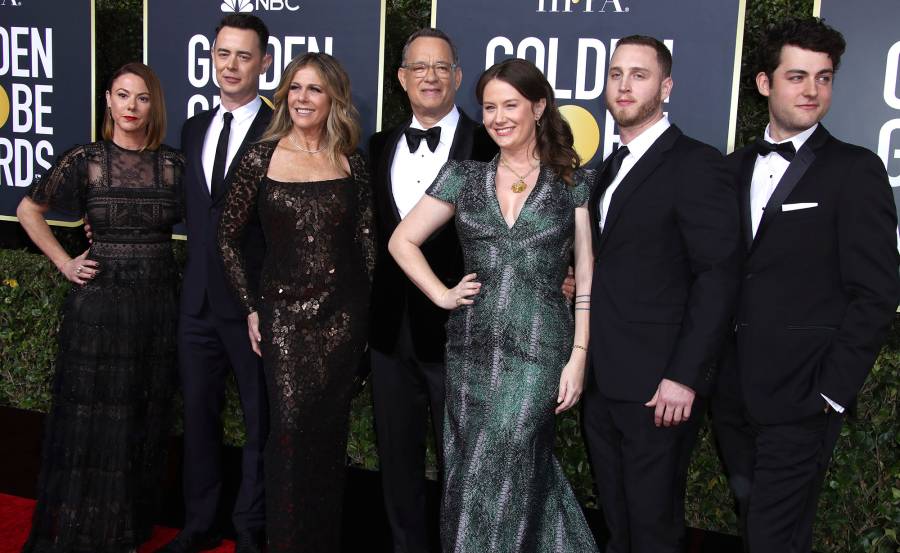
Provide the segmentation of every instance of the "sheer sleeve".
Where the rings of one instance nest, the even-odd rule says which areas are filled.
[[[275,146],[274,142],[255,144],[249,148],[240,160],[225,199],[225,207],[219,224],[218,241],[220,252],[223,258],[226,276],[233,291],[247,314],[257,311],[257,296],[251,292],[248,282],[246,265],[241,246],[245,229],[257,206],[257,197],[260,184],[265,175]]]
[[[461,189],[465,181],[465,175],[462,163],[456,160],[448,160],[442,167],[434,181],[426,191],[426,194],[442,201],[455,205]]]
[[[351,170],[357,190],[357,203],[358,209],[356,225],[356,239],[361,245],[370,282],[373,278],[376,252],[372,191],[366,161],[360,153],[354,153],[349,159]]]
[[[73,148],[60,155],[48,171],[43,175],[36,178],[25,194],[38,204],[49,206],[53,210],[69,215],[80,217],[84,216],[86,192],[88,186],[87,157],[88,146],[81,145]]]
[[[172,188],[177,205],[177,211],[178,221],[185,219],[185,194],[183,183],[184,166],[185,162],[183,154],[180,151],[164,145],[160,147],[161,157],[161,180],[163,185]]]
[[[570,190],[573,206],[575,208],[584,206],[589,200],[595,184],[595,171],[586,169],[577,169],[573,176],[573,186]]]

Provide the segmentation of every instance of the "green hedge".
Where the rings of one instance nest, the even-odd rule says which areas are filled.
[[[900,390],[900,328],[899,323],[894,329],[860,397],[858,412],[845,426],[829,472],[819,512],[816,539],[818,551],[892,552],[900,549],[897,534],[900,529],[900,434],[898,430],[898,396]],[[49,384],[53,369],[59,313],[68,285],[49,262],[42,256],[0,248],[0,405],[46,412],[50,399]],[[690,471],[687,506],[689,523],[693,526],[736,534],[731,498],[707,427],[702,432]],[[580,433],[577,412],[559,418],[557,453],[580,499],[588,505],[595,504],[591,477]],[[352,464],[369,469],[377,469],[370,394],[366,388],[353,402],[348,456]],[[239,404],[232,381],[229,387],[227,407],[223,417],[226,440],[229,444],[241,445],[243,435]],[[433,460],[429,470],[434,475]],[[175,408],[180,412],[180,400]]]

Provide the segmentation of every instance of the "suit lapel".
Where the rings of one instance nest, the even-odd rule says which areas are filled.
[[[226,185],[221,188],[220,193],[213,198],[213,203],[218,204],[224,197],[230,186],[231,181],[241,158],[250,144],[256,141],[261,135],[270,122],[272,110],[263,102],[253,120],[241,144],[226,171],[224,179]]]
[[[593,190],[589,202],[589,211],[591,226],[592,238],[592,242],[595,258],[599,251],[599,246],[600,234],[599,230],[600,210],[600,199],[607,186],[596,186]],[[608,170],[612,156],[610,154],[603,162],[597,172],[596,177],[596,181],[600,183],[604,182],[605,175]]]
[[[410,126],[412,119],[410,118],[404,125],[398,126],[386,140],[385,151],[383,152],[384,162],[381,167],[381,182],[385,183],[387,197],[389,200],[390,207],[398,225],[401,219],[394,196],[391,175],[391,170],[395,155],[398,143],[403,137],[405,130]]]
[[[207,184],[203,166],[203,151],[205,136],[216,110],[208,110],[198,116],[197,124],[192,126],[192,136],[186,137],[185,144],[182,145],[185,150],[185,156],[195,174],[195,181],[203,188],[201,196],[205,198],[210,198],[210,191]]]
[[[815,150],[823,145],[830,135],[821,124],[819,126],[797,153],[779,182],[766,205],[750,250],[756,247],[766,230],[781,212],[781,206],[805,174],[817,156]]]
[[[753,240],[752,225],[752,218],[750,201],[751,197],[751,185],[753,173],[757,156],[755,150],[751,148],[745,154],[742,158],[740,164],[740,194],[742,234],[747,252],[751,248]]]
[[[602,248],[608,236],[612,230],[629,198],[648,178],[665,159],[665,153],[670,150],[682,133],[676,126],[672,125],[662,134],[632,168],[620,183],[612,196],[603,229],[600,235],[598,250]]]
[[[450,149],[448,159],[459,160],[470,160],[473,148],[475,124],[462,110],[459,110],[459,118],[457,124],[456,131]]]

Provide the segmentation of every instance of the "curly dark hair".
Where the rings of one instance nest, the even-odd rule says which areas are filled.
[[[554,91],[541,71],[531,61],[513,58],[498,63],[483,72],[476,86],[476,96],[479,104],[483,104],[483,91],[488,82],[495,79],[508,83],[532,103],[545,99],[546,107],[538,121],[536,132],[536,150],[541,163],[550,167],[569,186],[573,186],[573,171],[580,166],[580,159],[573,146],[574,137],[569,125],[560,113],[555,101]]]
[[[841,33],[833,28],[825,24],[822,19],[814,17],[799,17],[782,21],[772,26],[765,31],[759,43],[757,66],[759,72],[763,72],[771,79],[780,62],[782,48],[787,45],[795,46],[803,49],[827,54],[832,61],[834,72],[838,69],[841,57],[846,48],[846,43]]]

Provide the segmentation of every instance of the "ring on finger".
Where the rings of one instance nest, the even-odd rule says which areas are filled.
[[[79,265],[76,269],[76,274],[81,274],[83,270],[83,266],[81,266]]]

